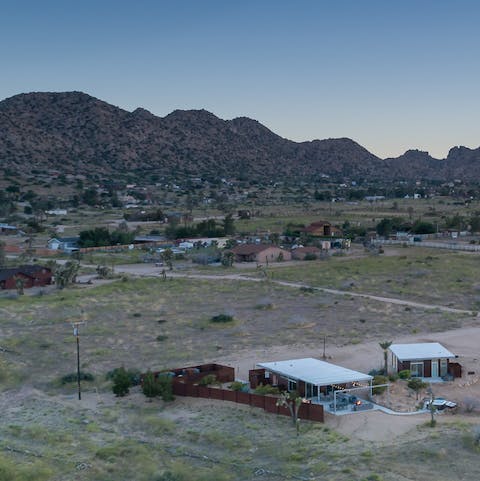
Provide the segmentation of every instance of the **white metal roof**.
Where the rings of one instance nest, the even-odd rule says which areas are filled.
[[[428,343],[400,344],[392,344],[389,349],[400,361],[417,360],[423,360],[443,358],[454,358],[456,356],[439,343],[435,342],[430,342]]]
[[[272,372],[293,380],[300,380],[318,386],[326,386],[358,381],[369,381],[374,378],[369,375],[352,370],[313,358],[297,359],[273,362],[259,363],[258,366]]]

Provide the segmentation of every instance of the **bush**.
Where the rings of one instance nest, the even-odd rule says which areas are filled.
[[[146,397],[151,398],[161,395],[161,388],[160,384],[154,374],[150,371],[149,369],[145,375],[144,375],[142,383],[142,392]]]
[[[234,320],[233,316],[225,314],[222,314],[214,316],[211,318],[211,322],[218,323],[226,323],[231,322]]]
[[[77,382],[77,372],[73,373],[71,373],[66,375],[61,378],[61,384],[65,384],[73,382]],[[86,372],[80,371],[80,380],[83,381],[90,381],[88,382],[94,381],[95,378],[94,378],[93,374]]]
[[[113,393],[118,397],[123,397],[129,393],[129,389],[132,385],[131,380],[131,376],[125,368],[121,367],[114,370],[115,371],[112,377],[113,384],[112,389]]]
[[[308,261],[312,261],[317,259],[317,255],[314,253],[307,253],[304,258],[304,260]]]
[[[396,382],[398,380],[399,376],[396,374],[390,374],[388,377],[389,381],[392,382]]]
[[[204,386],[206,386],[214,384],[218,384],[218,382],[216,377],[214,374],[210,374],[205,376],[200,380],[199,385]]]
[[[427,386],[428,385],[419,378],[413,378],[408,381],[408,388],[416,392],[416,397],[418,400],[418,395],[421,390],[426,388]]]
[[[242,391],[245,389],[246,385],[245,383],[238,381],[234,381],[227,387],[233,391]]]
[[[373,381],[373,386],[385,384],[387,384],[389,380],[387,376],[381,375],[375,375]],[[383,387],[374,387],[372,391],[374,395],[375,394],[381,394],[385,392],[386,390],[386,386],[381,386]]]
[[[140,384],[140,371],[136,370],[126,370],[127,374],[129,375],[130,381],[130,386],[136,386]],[[106,380],[110,380],[113,381],[118,372],[122,369],[125,370],[122,366],[121,368],[116,368],[106,373]]]
[[[411,371],[409,370],[403,370],[399,372],[398,375],[399,378],[405,380],[410,379],[411,375]]]
[[[145,396],[151,398],[161,396],[164,401],[171,401],[174,399],[173,392],[172,381],[172,377],[167,373],[161,373],[156,376],[149,370],[143,378],[142,387],[142,391]]]
[[[272,394],[272,395],[279,394],[280,392],[278,388],[267,384],[267,385],[260,384],[254,391],[255,394],[263,395]]]

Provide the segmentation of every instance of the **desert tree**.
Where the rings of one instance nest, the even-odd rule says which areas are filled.
[[[302,398],[295,392],[282,392],[276,403],[277,407],[285,407],[289,410],[292,420],[293,425],[297,428],[297,437],[299,433],[299,418],[298,416],[300,407],[302,403]]]
[[[407,385],[409,389],[413,390],[416,394],[416,400],[418,400],[419,394],[421,391],[427,387],[427,384],[420,379],[422,378],[413,378],[409,380]]]
[[[24,295],[24,287],[25,281],[22,277],[14,276],[15,284],[17,291],[18,295]]]
[[[173,270],[173,260],[174,256],[173,252],[170,248],[166,248],[161,254],[162,259],[165,263],[168,266],[169,270]]]

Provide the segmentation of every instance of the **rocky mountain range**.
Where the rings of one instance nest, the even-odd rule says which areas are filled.
[[[155,175],[159,177],[176,177],[189,176],[237,178],[264,181],[288,179],[314,180],[324,174],[336,178],[401,180],[433,179],[438,180],[462,179],[480,180],[480,149],[457,147],[451,149],[446,159],[434,159],[428,153],[412,150],[397,158],[380,159],[352,140],[345,138],[296,142],[280,137],[255,120],[244,117],[224,121],[206,110],[177,110],[164,117],[158,117],[141,108],[129,112],[81,92],[37,93],[20,94],[0,102],[0,159],[2,167],[21,174],[54,169],[66,174],[78,174],[116,178],[126,173],[135,176]]]

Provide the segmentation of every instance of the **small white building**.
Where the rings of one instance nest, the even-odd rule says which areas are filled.
[[[438,342],[429,342],[427,343],[397,344],[392,344],[388,350],[388,370],[389,374],[397,373],[403,370],[410,370],[412,377],[431,378],[444,378],[448,376],[457,377],[461,377],[461,367],[460,374],[455,366],[461,366],[457,363],[452,363],[451,360],[455,359],[456,355],[451,352]]]

